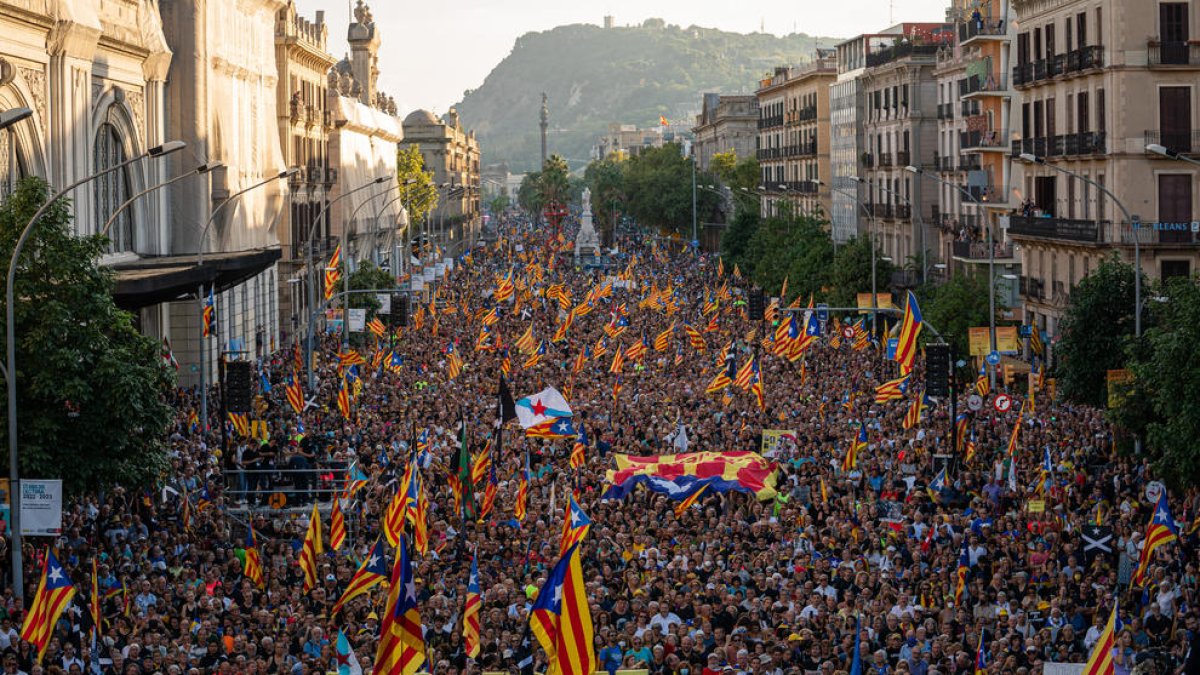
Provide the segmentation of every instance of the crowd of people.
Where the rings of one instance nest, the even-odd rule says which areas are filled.
[[[429,499],[430,550],[414,562],[428,673],[520,671],[530,607],[557,557],[566,495],[573,491],[593,523],[581,550],[600,668],[663,675],[795,675],[849,673],[858,648],[863,672],[878,675],[1042,674],[1047,663],[1084,663],[1118,600],[1122,625],[1114,652],[1117,674],[1147,660],[1172,673],[1196,672],[1200,612],[1196,550],[1200,492],[1169,494],[1181,537],[1156,551],[1144,587],[1130,584],[1153,504],[1145,495],[1156,477],[1141,458],[1121,454],[1101,411],[1012,390],[1012,410],[1000,414],[989,405],[967,418],[974,456],[953,445],[949,405],[936,401],[910,429],[903,423],[924,376],[920,357],[905,399],[876,404],[873,388],[898,374],[876,345],[819,337],[797,362],[770,353],[771,323],[750,322],[744,300],[749,282],[708,255],[633,234],[621,236],[611,270],[579,269],[569,241],[514,215],[496,224],[495,238],[472,249],[410,313],[408,324],[379,338],[355,334],[359,381],[345,386],[336,335],[322,342],[304,411],[296,415],[284,392],[299,367],[290,347],[255,364],[265,382],[253,421],[266,423],[265,439],[231,433],[224,451],[215,404],[206,426],[193,423],[199,403],[196,389],[175,391],[170,472],[152,490],[114,488],[70,502],[56,553],[79,591],[41,662],[18,633],[46,553],[27,542],[25,605],[7,587],[0,605],[0,649],[5,673],[337,673],[336,636],[344,632],[365,672],[371,672],[387,590],[382,586],[330,612],[382,528],[382,517],[408,461],[418,462]],[[708,492],[686,511],[664,495],[639,488],[620,502],[601,499],[614,454],[655,455],[687,451],[761,450],[764,430],[786,430],[767,455],[778,465],[775,496],[761,502],[745,492]],[[564,393],[589,441],[583,468],[569,468],[573,439],[532,439],[510,422],[497,439],[497,388],[507,358],[508,385],[519,398],[551,385]],[[351,471],[368,483],[343,506],[349,531],[344,547],[320,555],[317,588],[305,593],[298,559],[312,501],[325,514]],[[451,496],[452,462],[464,433],[473,456],[488,444],[498,480],[495,505],[485,518],[464,518]],[[706,393],[728,347],[739,364],[760,353],[764,403],[737,387]],[[472,556],[477,557],[482,595],[481,654],[468,659],[462,646],[462,614]],[[87,607],[92,560],[96,559],[104,619],[93,648]],[[260,588],[243,575],[247,528],[254,524],[266,584]],[[613,291],[575,315],[560,341],[552,340],[569,311],[606,283]],[[527,460],[532,474],[525,518],[514,513],[518,480]],[[613,353],[643,339],[650,348],[612,373]],[[852,469],[842,466],[847,447],[863,426],[869,438]],[[517,341],[531,327],[541,358],[519,351]],[[506,277],[515,283],[514,299],[497,303],[491,296]],[[335,402],[342,385],[353,392],[349,417]],[[1014,424],[1022,425],[1013,462],[1006,461]],[[691,344],[684,323],[702,331],[704,351]],[[960,593],[957,572],[965,548],[970,566]],[[674,323],[667,349],[656,350],[655,338]],[[562,303],[545,292],[557,284],[570,299]],[[543,672],[546,658],[537,648],[533,670]],[[947,466],[945,489],[932,485]],[[492,307],[498,320],[481,332]]]

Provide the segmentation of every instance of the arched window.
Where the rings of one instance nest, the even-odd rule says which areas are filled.
[[[130,182],[127,168],[123,168],[95,180],[93,184],[97,228],[101,227],[130,196]],[[93,157],[93,171],[97,173],[126,161],[124,146],[118,130],[111,123],[105,123],[100,126],[95,139]],[[109,229],[110,253],[133,251],[135,246],[132,210],[127,208],[120,213]]]
[[[0,131],[0,202],[12,193],[19,181],[26,176],[26,168],[17,137],[11,129]]]

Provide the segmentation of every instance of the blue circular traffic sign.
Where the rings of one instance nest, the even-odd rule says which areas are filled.
[[[1001,359],[1000,353],[996,351],[992,351],[986,356],[986,360],[988,364],[992,365],[996,365],[1000,363]]]

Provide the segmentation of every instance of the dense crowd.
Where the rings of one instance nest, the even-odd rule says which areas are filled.
[[[215,404],[205,433],[190,420],[200,406],[195,389],[175,392],[170,473],[150,491],[114,489],[69,503],[57,554],[80,591],[41,663],[18,635],[24,611],[8,587],[0,604],[0,649],[5,673],[311,673],[337,670],[333,641],[343,630],[369,673],[387,589],[380,587],[333,615],[330,610],[380,531],[382,515],[409,458],[416,456],[430,499],[430,547],[415,563],[429,673],[516,671],[532,600],[557,557],[566,494],[573,490],[594,524],[582,547],[597,653],[603,671],[646,670],[652,675],[826,675],[849,672],[857,643],[865,674],[952,675],[983,672],[1039,674],[1047,662],[1084,662],[1117,599],[1123,624],[1114,654],[1118,674],[1147,659],[1173,664],[1169,672],[1198,672],[1197,491],[1169,494],[1182,539],[1158,550],[1144,589],[1129,585],[1152,504],[1145,495],[1154,475],[1142,460],[1121,454],[1101,411],[1055,402],[1043,391],[1027,409],[1022,391],[1005,415],[988,406],[969,417],[976,450],[969,462],[953,444],[947,402],[932,406],[910,430],[902,422],[923,376],[920,360],[906,399],[876,405],[873,388],[898,373],[873,344],[861,349],[822,337],[795,363],[770,354],[766,331],[746,318],[745,281],[710,257],[627,234],[609,272],[580,270],[562,240],[515,217],[499,224],[497,241],[479,245],[437,284],[436,299],[415,304],[408,326],[380,340],[355,334],[355,348],[365,358],[349,420],[337,409],[339,340],[330,336],[319,346],[316,390],[304,389],[312,403],[298,416],[284,398],[297,363],[291,347],[255,364],[265,380],[257,419],[268,425],[265,441],[233,435],[225,453]],[[789,431],[769,457],[778,462],[777,494],[764,502],[740,492],[710,493],[677,516],[674,501],[640,488],[622,502],[601,500],[614,453],[649,455],[677,452],[682,424],[690,450],[759,450],[764,429]],[[512,363],[508,384],[519,398],[552,384],[565,394],[590,440],[584,469],[568,468],[572,440],[526,439],[514,423],[495,436],[499,374],[505,357]],[[349,533],[345,547],[321,555],[318,587],[305,594],[297,561],[312,499],[326,514],[350,467],[366,475],[368,485],[344,505]],[[484,520],[456,514],[447,479],[464,419],[469,449],[478,455],[490,437],[498,481],[496,505]],[[760,350],[766,405],[737,388],[705,393],[729,343],[739,365]],[[472,660],[463,655],[461,617],[472,553],[478,557],[483,606],[481,655]],[[565,313],[545,289],[561,283],[575,306],[610,274],[624,281],[552,342]],[[649,344],[674,321],[678,329],[667,347],[609,373],[613,352],[643,338]],[[518,288],[490,329],[492,348],[477,349],[491,293],[510,271]],[[92,560],[97,558],[104,620],[93,652],[87,608]],[[260,589],[242,575],[247,527],[253,523],[267,583]],[[527,456],[533,475],[524,521],[513,516],[517,480]],[[529,326],[547,349],[538,364],[527,366],[515,343]],[[27,540],[26,600],[35,589],[45,551]],[[842,471],[843,455],[863,423],[869,439],[853,470]],[[961,599],[956,604],[956,571],[964,544],[971,564]],[[1007,446],[1015,423],[1022,424],[1013,478],[1008,477]],[[630,325],[615,338],[603,331],[621,304]],[[945,490],[928,489],[943,466],[939,455],[953,458]],[[706,330],[703,353],[690,345],[682,324]],[[403,357],[395,369],[371,364],[376,349]],[[640,302],[653,292],[673,298],[668,309]],[[1111,533],[1104,548],[1090,547],[1086,534]],[[449,350],[465,362],[451,379]],[[413,454],[414,439],[425,432],[429,446]],[[592,354],[581,372],[572,372],[584,349]],[[1047,454],[1054,469],[1038,487]]]

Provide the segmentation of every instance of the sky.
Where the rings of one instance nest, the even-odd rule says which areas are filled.
[[[416,108],[427,108],[440,115],[462,98],[464,91],[480,86],[489,72],[510,52],[515,39],[524,34],[573,23],[602,24],[604,15],[612,15],[617,26],[637,24],[653,16],[681,26],[695,25],[744,33],[763,31],[779,35],[802,32],[817,36],[846,37],[880,30],[895,22],[943,21],[949,0],[539,0],[454,0],[450,2],[395,0],[376,0],[369,2],[381,40],[380,66],[380,88],[395,99],[402,115]],[[311,20],[317,10],[325,10],[330,36],[329,51],[339,58],[347,52],[346,31],[354,0],[296,0],[299,12]]]

